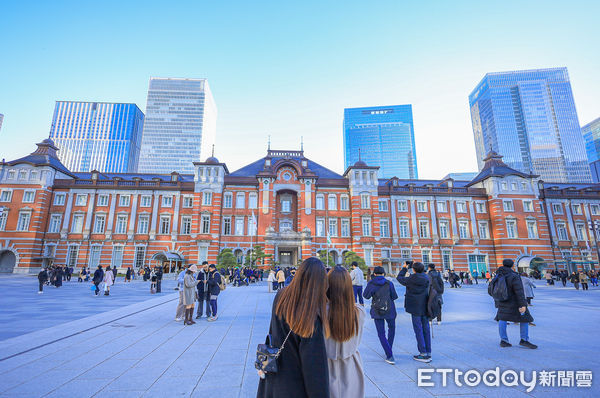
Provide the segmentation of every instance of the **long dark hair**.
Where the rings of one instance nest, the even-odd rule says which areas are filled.
[[[331,338],[337,341],[342,342],[349,340],[358,333],[359,326],[357,309],[355,305],[354,297],[351,278],[347,270],[340,266],[335,266],[328,274],[328,288],[327,295],[329,299],[329,310],[327,316],[327,321],[329,328]]]
[[[318,317],[323,318],[326,313],[326,308],[327,300],[326,296],[327,288],[327,279],[324,265],[317,257],[311,257],[303,261],[289,286],[285,287],[279,294],[278,300],[275,306],[275,313],[278,318],[284,319],[294,333],[299,336],[305,338],[311,337],[315,330],[315,323]],[[325,336],[329,336],[329,330],[327,322],[323,322],[323,327],[325,332]]]

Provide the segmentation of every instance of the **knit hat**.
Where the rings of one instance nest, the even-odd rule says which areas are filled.
[[[194,264],[195,265],[191,265],[189,268],[190,271],[192,271],[192,273],[196,273],[198,270],[196,265]]]

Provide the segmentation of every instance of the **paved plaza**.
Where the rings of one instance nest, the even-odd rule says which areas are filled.
[[[265,284],[239,288],[229,287],[219,297],[219,320],[210,324],[204,318],[192,327],[173,321],[178,296],[173,291],[172,281],[166,281],[162,295],[148,295],[148,284],[137,281],[131,284],[117,283],[110,297],[92,297],[88,284],[67,283],[61,288],[47,288],[43,295],[37,295],[36,277],[12,276],[0,278],[0,397],[205,397],[254,397],[258,381],[253,364],[256,345],[263,341],[268,329],[273,294],[268,293]],[[418,368],[446,368],[483,371],[496,368],[528,371],[527,379],[531,378],[530,371],[591,370],[595,377],[600,369],[599,344],[596,332],[600,319],[597,303],[600,298],[600,289],[594,288],[586,292],[576,291],[571,287],[547,286],[537,281],[536,297],[531,311],[538,325],[530,329],[531,341],[540,345],[538,350],[499,347],[493,304],[483,284],[456,289],[446,289],[443,325],[434,327],[433,362],[425,365],[412,360],[416,347],[409,316],[400,308],[394,347],[396,366],[385,363],[372,320],[366,322],[361,349],[368,397],[429,397],[433,396],[506,397],[598,397],[600,392],[595,379],[591,388],[563,387],[537,387],[527,394],[525,387],[456,386],[452,380],[443,388],[439,375],[433,377],[435,387],[418,387],[416,381]],[[512,343],[518,343],[518,326],[508,326]],[[404,289],[396,284],[401,299],[395,303],[401,308]]]

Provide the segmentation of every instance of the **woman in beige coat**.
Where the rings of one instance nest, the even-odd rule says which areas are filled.
[[[200,281],[196,280],[193,274],[197,272],[197,265],[192,265],[187,269],[184,278],[183,288],[184,286],[183,295],[183,304],[185,307],[185,315],[184,324],[188,325],[192,325],[196,323],[192,318],[194,311],[194,305],[197,298],[197,285]]]
[[[110,288],[114,283],[113,273],[110,266],[108,266],[104,275],[103,281],[105,285],[105,288],[104,295],[108,296],[110,292]]]
[[[344,267],[336,266],[328,273],[328,292],[329,304],[327,318],[331,335],[325,341],[328,360],[329,374],[329,389],[331,398],[364,398],[364,375],[361,357],[358,349],[361,341],[365,315],[363,307],[355,303],[351,279],[350,275]]]

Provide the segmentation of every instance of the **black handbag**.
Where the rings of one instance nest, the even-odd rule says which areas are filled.
[[[278,368],[277,365],[277,360],[285,346],[286,343],[291,333],[290,329],[280,348],[274,347],[271,344],[271,335],[267,335],[265,343],[257,346],[255,366],[261,378],[264,378],[267,373],[277,373]]]

